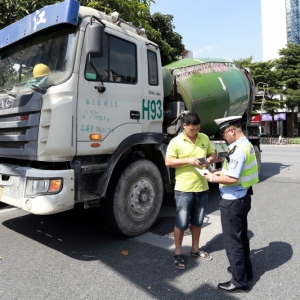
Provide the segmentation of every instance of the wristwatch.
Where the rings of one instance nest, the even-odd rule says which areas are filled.
[[[215,175],[212,175],[211,179],[210,180],[211,183],[214,183],[214,180],[213,179]]]

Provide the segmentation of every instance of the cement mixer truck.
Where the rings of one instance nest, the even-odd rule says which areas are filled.
[[[67,0],[39,10],[0,31],[0,201],[19,208],[30,213],[43,215],[63,212],[80,203],[86,208],[100,207],[99,212],[111,229],[128,236],[135,236],[148,230],[154,222],[161,208],[164,193],[173,193],[174,173],[164,165],[166,148],[170,140],[182,130],[182,118],[187,111],[200,113],[201,121],[201,130],[210,137],[216,149],[220,164],[227,151],[226,144],[219,135],[213,119],[242,114],[245,133],[253,143],[257,158],[260,163],[260,148],[258,128],[250,126],[251,108],[254,95],[254,84],[249,72],[233,63],[220,59],[183,59],[162,68],[158,45],[147,39],[144,29],[135,27],[121,19],[117,12],[107,15],[94,9],[80,6],[79,1]],[[212,168],[220,167],[217,162]]]

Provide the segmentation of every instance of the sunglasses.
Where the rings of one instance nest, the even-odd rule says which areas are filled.
[[[229,150],[225,156],[225,158],[227,161],[228,164],[230,161],[230,157],[229,156],[235,152],[236,146],[235,146],[230,150]]]

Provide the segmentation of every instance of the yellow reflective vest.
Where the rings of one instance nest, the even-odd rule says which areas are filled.
[[[220,184],[221,187],[233,186],[240,185],[244,188],[247,188],[259,182],[259,178],[258,169],[255,153],[253,146],[250,142],[247,141],[246,143],[241,143],[235,146],[241,149],[245,154],[246,158],[242,171],[239,178],[237,182],[232,184]],[[228,170],[228,164],[227,160],[224,160],[223,166],[222,170]]]

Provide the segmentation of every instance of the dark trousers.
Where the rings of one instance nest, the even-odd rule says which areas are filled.
[[[251,197],[248,192],[245,197],[235,200],[226,200],[221,198],[220,203],[221,222],[222,226],[224,246],[232,271],[232,277],[231,282],[237,287],[248,286],[247,276],[252,278],[252,266],[250,258],[250,254],[249,239],[247,233],[248,226],[247,219],[247,215],[251,208]]]

